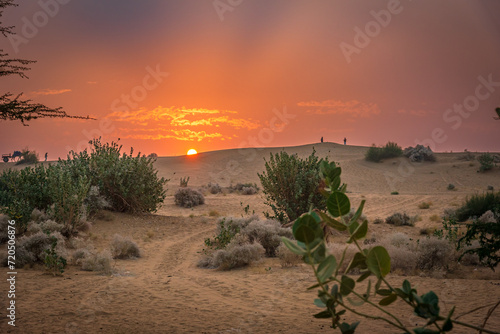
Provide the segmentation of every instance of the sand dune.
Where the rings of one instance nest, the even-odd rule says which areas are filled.
[[[332,333],[327,321],[314,319],[311,315],[319,310],[312,303],[316,293],[304,290],[314,281],[309,269],[304,265],[284,270],[276,259],[268,259],[245,268],[225,272],[197,268],[196,264],[204,239],[213,235],[216,218],[208,216],[211,209],[222,215],[244,215],[243,207],[247,205],[259,215],[267,209],[260,194],[248,196],[234,194],[206,194],[206,204],[192,209],[180,208],[174,205],[173,195],[179,185],[179,177],[190,177],[189,186],[197,188],[212,182],[225,186],[242,182],[254,182],[260,185],[257,173],[264,170],[264,159],[283,148],[263,148],[206,152],[195,156],[159,157],[155,165],[160,175],[171,179],[165,204],[157,214],[137,216],[113,213],[111,221],[96,221],[91,232],[91,240],[98,249],[106,249],[115,232],[133,238],[140,246],[144,257],[136,260],[116,260],[114,275],[109,277],[81,271],[76,267],[69,267],[63,277],[51,277],[40,268],[18,269],[17,328],[8,327],[5,318],[5,298],[0,299],[1,314],[0,332],[9,333]],[[365,198],[367,219],[383,218],[397,211],[421,215],[422,219],[413,227],[399,227],[383,224],[370,226],[370,233],[384,234],[399,230],[418,238],[420,227],[438,226],[428,218],[435,214],[441,214],[445,208],[459,205],[468,194],[485,191],[489,184],[500,190],[500,169],[481,174],[476,172],[480,164],[458,160],[459,153],[437,153],[437,163],[409,164],[404,157],[376,163],[363,161],[366,148],[325,143],[284,148],[305,158],[315,148],[318,156],[339,162],[354,206]],[[497,301],[500,296],[500,275],[487,270],[470,268],[462,277],[410,277],[421,293],[431,290],[437,291],[443,302],[442,309],[446,311],[457,304],[456,315],[476,307]],[[362,320],[358,333],[383,333],[396,332],[381,322]],[[393,311],[404,316],[407,325],[415,325],[419,320],[405,311],[401,302],[391,306]],[[485,311],[465,316],[461,320],[481,324]],[[500,310],[489,321],[489,328],[500,328]],[[422,210],[417,207],[423,200],[434,203],[429,210]],[[406,277],[391,274],[390,280],[398,286]],[[0,292],[8,291],[4,278],[0,284]],[[449,183],[456,185],[456,191],[446,190]],[[395,183],[388,182],[388,176],[397,178]],[[354,321],[356,317],[348,315],[345,321]],[[463,329],[452,333],[471,333]],[[391,191],[398,191],[400,195],[391,195]],[[1,168],[12,167],[3,163]]]

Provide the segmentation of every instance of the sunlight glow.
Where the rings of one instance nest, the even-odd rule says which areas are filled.
[[[187,155],[196,155],[197,153],[198,152],[194,149],[189,149],[187,153]]]

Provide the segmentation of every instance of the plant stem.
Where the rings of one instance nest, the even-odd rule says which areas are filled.
[[[465,323],[461,322],[457,320],[450,319],[453,323],[466,327],[470,328],[487,333],[492,334],[500,334],[500,332],[496,332],[486,329],[480,327]]]

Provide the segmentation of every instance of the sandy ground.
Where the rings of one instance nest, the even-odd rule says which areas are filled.
[[[206,195],[206,204],[192,209],[180,208],[174,205],[173,194],[178,187],[180,177],[190,176],[189,186],[197,188],[212,182],[225,186],[242,182],[260,183],[256,174],[264,169],[264,158],[281,148],[215,151],[188,157],[160,157],[156,163],[160,175],[171,179],[165,204],[155,215],[129,215],[112,213],[108,220],[95,220],[90,239],[98,249],[106,249],[115,233],[132,237],[138,244],[144,256],[135,260],[118,260],[114,262],[115,274],[108,276],[82,271],[71,265],[61,278],[45,274],[42,267],[18,269],[16,285],[16,328],[8,326],[5,314],[7,295],[6,268],[1,269],[4,279],[0,280],[0,333],[311,333],[334,332],[327,321],[315,319],[311,316],[320,310],[312,304],[317,293],[305,289],[315,281],[306,265],[282,269],[277,259],[267,259],[248,267],[227,272],[197,268],[196,264],[205,239],[213,235],[217,218],[209,214],[242,216],[246,205],[260,215],[267,209],[260,194],[248,196],[233,194]],[[477,173],[478,163],[459,160],[456,153],[437,154],[438,163],[409,164],[405,159],[392,159],[379,164],[366,162],[363,158],[366,148],[325,143],[314,145],[318,156],[339,162],[354,206],[366,198],[365,212],[369,220],[385,217],[397,211],[404,211],[411,215],[419,214],[422,218],[414,227],[397,227],[384,224],[370,226],[370,232],[378,235],[401,231],[418,238],[420,228],[439,226],[429,218],[441,214],[443,209],[460,205],[467,194],[484,191],[489,184],[500,190],[500,173],[499,169],[483,174]],[[420,293],[435,290],[442,300],[441,308],[445,311],[456,305],[458,315],[480,306],[496,302],[500,297],[500,274],[480,268],[466,267],[457,274],[441,277],[409,277]],[[397,333],[382,322],[362,319],[357,333]],[[390,307],[410,326],[422,323],[399,301]],[[460,320],[480,324],[485,314],[484,310],[460,318]],[[488,322],[490,329],[500,330],[500,309],[497,309]],[[301,156],[308,156],[313,148],[309,145],[286,149]],[[389,281],[398,286],[406,277],[391,274]],[[423,201],[432,202],[432,206],[425,211],[417,207]],[[449,183],[456,185],[456,191],[446,190]],[[467,328],[452,333],[472,333]],[[346,321],[358,320],[355,316],[348,315]],[[400,195],[391,195],[391,191],[398,191]],[[13,167],[2,163],[1,168]]]

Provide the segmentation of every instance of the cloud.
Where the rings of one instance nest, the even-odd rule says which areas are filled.
[[[57,95],[73,91],[70,89],[62,89],[58,90],[52,89],[42,89],[40,90],[31,92],[31,95],[37,96],[40,95]]]
[[[208,133],[205,131],[194,131],[187,129],[177,130],[157,128],[153,129],[130,129],[122,128],[118,130],[120,134],[120,138],[151,140],[174,139],[184,141],[194,141],[192,140],[201,141],[204,139],[223,138],[223,135],[220,133]]]
[[[126,112],[114,112],[107,115],[107,117],[115,121],[126,122],[137,125],[147,126],[151,124],[162,125],[169,125],[177,127],[210,126],[217,126],[223,124],[227,125],[236,129],[246,129],[250,130],[258,128],[260,124],[254,121],[238,118],[234,118],[226,114],[236,114],[237,112],[228,110],[206,109],[202,108],[190,109],[183,107],[170,107],[168,108],[160,106],[152,110],[141,109],[136,111]],[[216,118],[211,115],[218,115]]]
[[[319,101],[299,102],[297,105],[300,107],[308,107],[307,113],[319,115],[336,114],[346,114],[357,117],[368,117],[372,115],[378,115],[382,112],[376,103],[366,103],[355,100],[346,101],[334,100],[327,100],[323,101]]]
[[[420,116],[418,117],[426,116],[426,115],[434,113],[433,111],[420,109],[418,110],[413,110],[399,109],[397,112],[401,114],[407,114],[415,116]]]
[[[87,84],[93,85],[97,84],[97,81],[87,81]]]
[[[127,112],[112,112],[105,117],[115,122],[119,122],[123,125],[119,132],[119,137],[128,138],[150,140],[175,139],[184,141],[193,140],[200,141],[206,139],[210,140],[216,138],[230,138],[235,131],[243,129],[252,130],[260,127],[259,123],[255,121],[235,117],[237,113],[236,111],[200,108],[172,107],[160,107],[150,110],[143,109]]]

